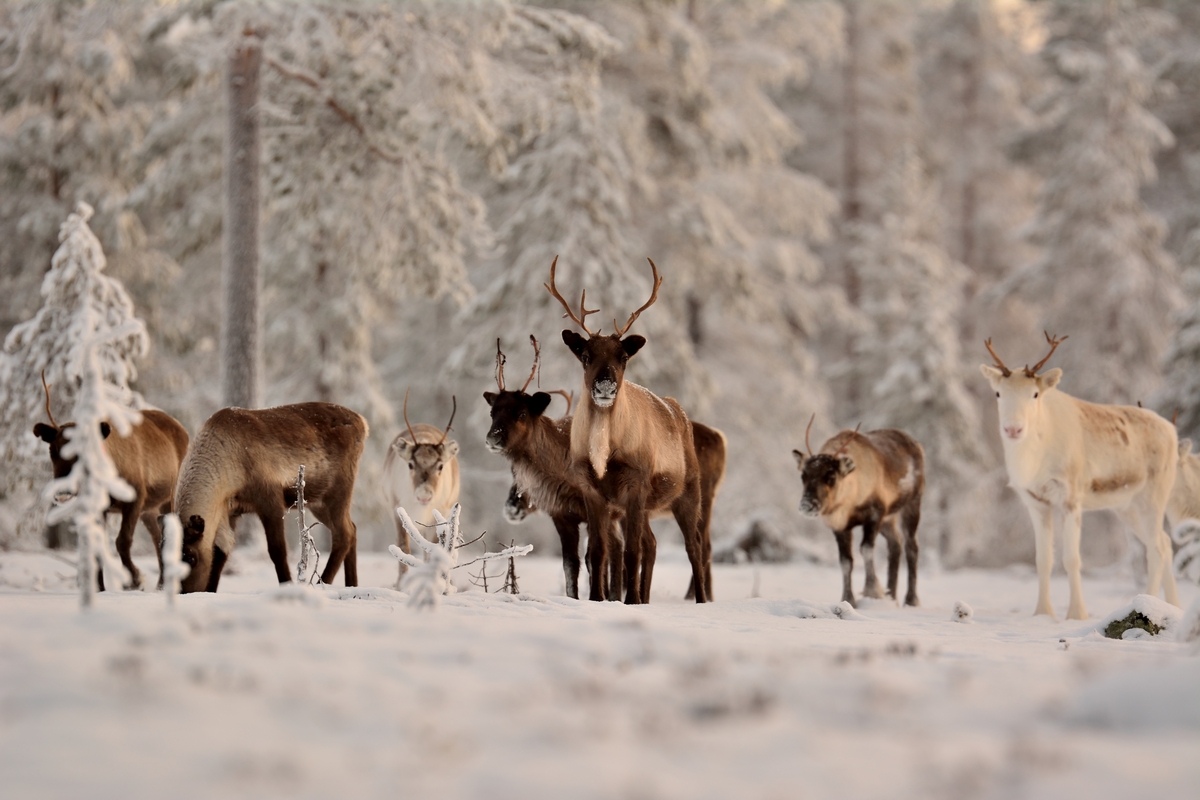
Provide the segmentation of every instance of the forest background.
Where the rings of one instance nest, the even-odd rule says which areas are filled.
[[[659,302],[636,323],[650,343],[631,364],[631,377],[727,433],[730,458],[712,529],[717,542],[758,525],[814,559],[833,558],[832,538],[798,514],[799,480],[792,458],[812,414],[814,447],[843,427],[901,427],[925,445],[928,463],[922,559],[954,568],[1033,561],[1029,522],[1007,488],[992,395],[977,371],[988,336],[1008,364],[1034,363],[1046,352],[1042,331],[1071,336],[1055,355],[1067,393],[1098,402],[1142,403],[1174,418],[1182,437],[1200,433],[1200,4],[1180,1],[821,1],[311,3],[235,2],[0,2],[0,333],[33,316],[61,224],[82,200],[96,209],[90,223],[152,340],[132,386],[194,432],[219,405],[224,69],[231,47],[249,30],[261,39],[263,404],[326,399],[364,413],[372,429],[355,496],[360,548],[383,549],[395,536],[380,484],[385,448],[404,427],[399,405],[408,390],[410,420],[444,426],[456,396],[465,525],[557,550],[547,519],[511,532],[500,511],[511,479],[505,462],[483,448],[497,337],[508,355],[510,383],[531,364],[530,333],[542,342],[541,388],[579,391],[579,368],[559,339],[561,309],[542,287],[555,254],[566,296],[585,288],[601,319],[627,316],[650,292],[649,255],[665,277]],[[1,428],[0,549],[41,546],[50,463],[27,415],[6,413]],[[1103,514],[1085,521],[1085,565],[1138,564],[1133,542]],[[0,387],[10,411],[42,390],[34,384]],[[70,419],[72,386],[55,389],[55,417]]]

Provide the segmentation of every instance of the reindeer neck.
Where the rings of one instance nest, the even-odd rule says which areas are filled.
[[[620,442],[614,440],[614,434],[618,435],[626,428],[631,416],[628,411],[630,402],[627,393],[631,386],[628,382],[622,388],[612,406],[603,409],[595,405],[585,387],[584,397],[573,421],[570,442],[571,459],[575,462],[585,461],[589,463],[598,478],[603,478],[607,471],[608,461],[614,451],[620,447]]]

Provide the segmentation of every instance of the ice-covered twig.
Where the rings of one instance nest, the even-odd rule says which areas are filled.
[[[163,591],[166,596],[168,609],[173,609],[180,586],[180,581],[190,573],[190,567],[182,558],[182,526],[178,516],[173,513],[165,516],[162,527],[163,533],[162,558],[163,566]]]
[[[301,553],[297,566],[297,583],[305,583],[310,556],[312,560],[312,571],[306,582],[312,583],[315,579],[319,583],[318,575],[320,554],[310,530],[318,524],[305,525],[304,476],[305,465],[300,465],[296,484],[297,496],[295,507],[298,512],[299,540]]]
[[[533,550],[533,544],[518,546],[511,546],[501,551],[493,553],[486,553],[456,567],[465,567],[476,563],[499,559],[505,559],[527,555]]]

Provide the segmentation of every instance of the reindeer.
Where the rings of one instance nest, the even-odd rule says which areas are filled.
[[[1191,451],[1193,443],[1190,439],[1181,439],[1178,444],[1178,459],[1176,477],[1166,510],[1170,531],[1175,531],[1186,518],[1200,520],[1200,458]]]
[[[861,548],[866,574],[863,597],[884,597],[875,573],[874,544],[877,533],[882,532],[888,544],[888,596],[897,599],[898,574],[901,550],[905,553],[908,567],[908,581],[905,605],[917,606],[917,566],[919,550],[917,536],[924,485],[924,454],[921,445],[905,433],[892,429],[875,430],[864,434],[857,430],[840,432],[826,442],[819,453],[814,454],[809,443],[810,420],[804,440],[808,454],[792,450],[803,479],[804,493],[799,509],[806,515],[820,518],[835,532],[843,576],[842,600],[857,606],[851,586],[853,527],[862,526]],[[903,529],[903,543],[897,528],[897,521]]]
[[[142,422],[132,428],[128,436],[111,437],[111,425],[101,421],[100,430],[105,440],[105,448],[120,477],[133,487],[136,496],[129,502],[110,499],[109,513],[117,510],[121,515],[121,525],[116,540],[116,549],[131,578],[130,588],[141,588],[142,576],[131,558],[131,546],[138,519],[142,521],[152,540],[160,568],[158,586],[162,588],[162,532],[156,516],[170,512],[178,473],[188,445],[189,435],[180,423],[162,411],[147,409],[142,411]],[[69,474],[76,460],[63,458],[62,451],[68,440],[64,433],[76,424],[71,421],[60,426],[53,418],[50,407],[50,389],[42,372],[42,381],[46,399],[46,412],[51,424],[36,423],[32,432],[48,444],[55,478],[62,478]],[[104,590],[102,573],[98,573],[100,590]]]
[[[281,584],[291,581],[283,519],[296,498],[295,484],[298,467],[305,466],[305,507],[332,532],[331,552],[321,577],[323,583],[331,583],[344,561],[346,586],[357,586],[356,528],[349,513],[359,462],[369,430],[365,418],[341,406],[324,402],[309,402],[264,409],[225,408],[210,416],[197,435],[183,463],[174,503],[183,524],[183,558],[192,568],[180,587],[183,592],[216,591],[224,564],[234,545],[234,525],[242,513],[256,513],[263,524],[270,556]]]
[[[402,411],[408,431],[400,433],[392,442],[385,460],[383,480],[397,530],[397,544],[407,553],[411,551],[408,534],[394,510],[403,506],[415,522],[432,530],[435,510],[448,520],[451,508],[458,502],[460,491],[460,476],[457,458],[459,447],[456,441],[447,439],[456,411],[456,397],[452,397],[453,406],[450,420],[443,431],[427,424],[410,425],[407,415],[407,390]],[[408,568],[401,562],[396,586]],[[402,473],[403,465],[407,465],[407,474]]]
[[[554,422],[543,415],[552,398],[549,393],[540,392],[530,395],[525,392],[537,371],[537,342],[530,336],[535,348],[534,370],[520,391],[506,391],[503,378],[504,357],[497,344],[497,385],[500,393],[485,392],[484,397],[491,408],[492,423],[486,438],[487,448],[510,459],[515,478],[505,503],[505,516],[511,522],[519,522],[540,508],[550,516],[560,536],[567,596],[578,599],[579,554],[579,524],[586,521],[585,486],[582,491],[571,484],[570,435],[572,420],[568,415]],[[725,475],[726,439],[720,431],[693,422],[693,438],[701,470],[702,501],[700,531],[705,554],[705,592],[712,598],[710,519],[715,494]],[[652,509],[651,518],[670,514],[669,507]],[[604,565],[589,563],[589,573],[601,569]],[[694,597],[695,587],[693,582],[689,587],[687,597]],[[568,413],[574,398],[558,390],[568,399]]]
[[[649,300],[630,315],[623,327],[614,320],[614,334],[606,336],[588,329],[584,320],[597,310],[586,310],[586,289],[581,296],[579,316],[555,287],[556,256],[545,288],[566,309],[566,315],[588,335],[587,340],[569,329],[562,332],[563,341],[582,364],[584,393],[570,431],[571,468],[590,480],[607,502],[623,510],[625,603],[648,602],[656,545],[648,523],[648,511],[669,506],[680,527],[692,569],[697,602],[707,602],[705,557],[700,532],[701,481],[691,422],[679,403],[672,398],[661,398],[641,386],[624,380],[625,365],[646,344],[643,336],[626,334],[641,313],[656,301],[662,280],[652,259],[653,285]],[[605,556],[612,539],[613,517],[603,505],[588,502],[589,549],[595,540]],[[598,574],[591,575],[594,595],[599,593]]]
[[[1064,340],[1045,334],[1050,350],[1042,360],[1018,373],[1007,368],[987,340],[984,345],[996,363],[979,367],[998,397],[1000,432],[1010,484],[1031,516],[1034,529],[1039,588],[1035,614],[1055,615],[1049,595],[1055,526],[1062,526],[1063,562],[1070,581],[1069,619],[1085,619],[1089,616],[1082,596],[1080,547],[1082,511],[1112,509],[1147,548],[1148,594],[1156,595],[1163,584],[1168,603],[1179,604],[1171,563],[1171,544],[1162,524],[1176,475],[1178,457],[1175,427],[1157,414],[1137,407],[1093,404],[1056,390],[1063,371],[1057,368],[1038,373]]]

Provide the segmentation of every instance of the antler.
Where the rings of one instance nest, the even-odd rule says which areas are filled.
[[[557,394],[563,397],[567,404],[567,409],[563,416],[564,417],[569,415],[574,401],[574,395],[573,391],[569,394],[564,390],[553,390],[548,394]]]
[[[814,412],[806,428],[805,441],[805,446],[809,456],[811,457],[813,453],[809,439],[809,435],[811,430],[812,425],[815,420],[815,412]]]
[[[452,396],[452,404],[453,404],[451,417],[445,429],[442,437],[438,444],[439,446],[444,443],[450,431],[453,420],[456,414],[456,396]]]
[[[540,359],[540,345],[534,336],[530,334],[530,341],[535,351],[535,355],[531,372],[529,377],[522,387],[521,392],[525,392],[529,385],[538,374]],[[539,387],[540,385],[540,377],[539,379]]]
[[[53,417],[51,412],[50,401],[50,390],[45,378],[45,370],[41,370],[41,380],[44,388],[45,396],[45,406],[47,414],[52,426],[56,428],[59,427]]]
[[[501,392],[505,391],[504,380],[504,366],[507,360],[501,350],[499,337],[497,339],[496,368],[495,377],[498,388]]]
[[[1009,368],[1007,368],[992,347],[990,336],[984,343],[988,351],[992,356],[995,362],[995,366],[999,368],[1005,378],[1011,376],[1012,372]]]
[[[414,445],[417,443],[417,438],[415,433],[412,428],[407,416],[407,402],[409,394],[409,390],[407,388],[403,405],[403,417],[407,427],[411,439]]]
[[[618,337],[623,337],[643,311],[656,302],[659,288],[662,282],[662,278],[659,275],[655,264],[652,259],[647,258],[652,268],[653,282],[653,286],[651,295],[647,302],[631,314],[627,322],[623,327],[619,327],[615,318],[613,321],[614,328]]]
[[[585,324],[586,316],[597,313],[599,309],[587,310],[585,305],[586,295],[586,289],[581,293],[580,310],[580,316],[576,316],[569,304],[558,291],[555,284],[555,274],[558,255],[556,255],[552,263],[550,273],[550,283],[543,285],[563,306],[566,311],[563,318],[569,318],[583,329],[590,337],[595,336],[597,332],[592,332]]]
[[[1044,358],[1032,367],[1026,366],[1024,370],[1026,376],[1031,378],[1035,377],[1037,373],[1051,357],[1059,345],[1070,336],[1065,336],[1060,339],[1051,336],[1048,332],[1044,331],[1044,334],[1051,348]]]
[[[833,455],[835,459],[848,449],[849,445],[853,442],[854,438],[858,433],[861,426],[861,421],[854,430],[852,434]]]

